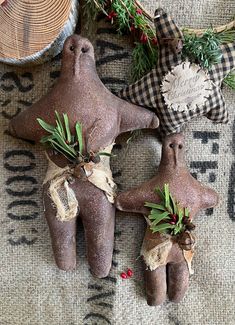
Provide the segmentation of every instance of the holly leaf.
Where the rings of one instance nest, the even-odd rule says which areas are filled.
[[[169,193],[170,199],[170,205],[172,206],[173,214],[177,214],[177,206],[175,201],[171,194],[172,193]]]
[[[183,213],[183,209],[179,207],[178,208],[178,220],[177,224],[183,223],[182,222],[182,221],[184,214]]]
[[[167,212],[165,212],[158,214],[156,213],[151,215],[151,220],[153,220],[151,224],[154,225],[156,225],[163,220],[170,220],[170,217],[167,216],[169,216],[169,212],[165,211]]]
[[[166,210],[164,206],[162,205],[149,202],[145,202],[144,206],[147,207],[154,209],[156,209],[164,211]]]
[[[188,208],[184,208],[184,215],[187,217],[189,217],[189,209]]]
[[[49,124],[42,120],[43,119],[37,118],[37,120],[41,127],[45,130],[50,133],[54,133],[55,127],[55,126]]]
[[[162,224],[149,228],[151,229],[153,233],[160,232],[164,232],[165,230],[169,230],[174,228],[174,225],[170,225],[169,223],[162,223]]]
[[[55,109],[56,120],[58,124],[61,131],[62,137],[65,138],[67,138],[65,136],[64,127],[59,114]]]
[[[64,121],[65,127],[67,138],[68,143],[71,143],[71,134],[69,125],[69,121],[68,116],[67,114],[63,114]]]
[[[82,129],[82,125],[78,122],[76,122],[75,127],[77,138],[79,145],[79,150],[82,155],[83,149],[83,142]]]
[[[164,184],[164,188],[165,200],[165,205],[168,210],[170,207],[170,201],[169,188],[169,184]]]
[[[164,204],[165,200],[165,196],[164,193],[159,189],[161,188],[156,188],[155,191],[159,196],[163,202]]]

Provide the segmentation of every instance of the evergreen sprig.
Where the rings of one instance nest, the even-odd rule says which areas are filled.
[[[169,184],[165,184],[162,191],[158,188],[155,189],[155,191],[161,199],[160,205],[158,204],[147,202],[145,204],[146,207],[151,208],[151,211],[148,217],[150,221],[150,228],[153,233],[159,232],[161,233],[165,233],[173,235],[177,235],[185,231],[191,222],[189,218],[189,208],[183,208],[177,203],[175,201],[170,192],[169,188]]]
[[[136,1],[132,0],[115,0],[111,1],[97,0],[88,0],[85,5],[85,14],[90,21],[100,13],[104,13],[107,18],[116,28],[120,34],[131,34],[135,45],[131,68],[131,78],[133,82],[137,80],[150,71],[157,61],[157,45],[156,47],[157,39],[152,24]]]
[[[221,62],[222,52],[220,46],[222,44],[233,42],[235,41],[235,30],[224,30],[223,32],[217,33],[211,28],[207,30],[200,36],[192,33],[188,34],[186,29],[184,32],[184,37],[183,54],[185,58],[187,57],[191,61],[198,63],[204,67],[204,68],[211,69],[212,65]]]
[[[135,47],[133,50],[132,54],[132,58],[133,64],[131,74],[131,81],[134,82],[138,80],[144,76],[146,74],[157,64],[158,52],[156,47],[151,49],[150,48],[149,46],[138,42],[136,42]]]
[[[227,75],[223,81],[224,83],[232,89],[235,90],[235,71],[230,72],[228,75]]]
[[[208,29],[203,35],[199,37],[196,34],[192,35],[184,34],[183,56],[191,61],[201,64],[204,68],[209,69],[215,64],[219,63],[221,61],[222,53],[220,46],[220,40],[217,35],[213,31],[212,29]]]
[[[40,142],[43,144],[47,144],[54,149],[65,156],[68,159],[74,161],[79,157],[83,157],[82,153],[83,151],[82,125],[77,121],[75,125],[76,135],[72,135],[70,129],[68,115],[64,113],[62,119],[59,114],[56,110],[55,112],[56,121],[56,126],[51,125],[39,118],[37,120],[41,127],[50,134],[41,138]]]
[[[84,152],[83,131],[82,125],[79,121],[75,123],[75,135],[71,134],[69,119],[67,114],[63,113],[61,118],[58,112],[55,110],[55,120],[56,126],[52,125],[46,122],[40,118],[36,118],[38,122],[43,129],[50,134],[42,137],[40,141],[43,144],[47,145],[63,155],[69,160],[76,163],[84,162],[88,162],[91,160],[97,161],[97,156],[113,156],[106,152],[98,152],[97,154]]]
[[[133,41],[135,46],[133,50],[131,70],[131,81],[134,82],[138,80],[154,68],[157,61],[157,39],[153,28],[152,21],[138,1],[134,0],[87,0],[84,7],[88,22],[93,20],[99,13],[103,13],[107,18],[116,28],[119,33],[128,33],[132,35]],[[208,69],[210,69],[213,64],[219,63],[222,55],[220,47],[221,44],[228,43],[235,41],[235,29],[227,30],[226,29],[221,32],[217,32],[212,28],[207,29],[203,34],[198,36],[185,28],[183,31],[184,38],[183,55],[188,58]],[[235,74],[231,74],[225,79],[225,83],[235,90]]]

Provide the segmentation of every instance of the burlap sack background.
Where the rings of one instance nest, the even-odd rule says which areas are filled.
[[[224,88],[224,92],[230,115],[230,122],[227,126],[213,125],[205,118],[198,119],[189,124],[186,131],[187,153],[188,164],[196,177],[214,188],[220,193],[221,199],[220,207],[202,214],[195,220],[197,227],[196,233],[198,238],[197,252],[193,265],[196,273],[191,279],[190,288],[182,303],[178,305],[167,303],[159,307],[148,307],[144,298],[142,267],[138,257],[145,226],[143,218],[132,215],[118,213],[116,220],[116,235],[113,267],[108,278],[101,280],[91,278],[86,260],[83,234],[80,223],[78,227],[78,264],[75,272],[65,273],[56,268],[53,259],[48,230],[43,214],[41,195],[41,185],[46,169],[46,162],[41,148],[13,138],[5,133],[10,118],[21,110],[26,109],[52,86],[59,72],[60,61],[59,57],[44,65],[27,70],[0,65],[1,144],[2,168],[1,176],[0,251],[0,325],[48,325],[112,324],[191,325],[234,324],[234,276],[235,272],[234,243],[235,153],[234,92]],[[159,162],[161,148],[153,132],[144,132],[142,136],[134,140],[127,146],[123,138],[115,150],[118,156],[113,162],[113,168],[116,181],[122,190],[138,184],[152,176]],[[127,82],[130,59],[130,47],[127,39],[113,34],[110,26],[99,22],[96,34],[92,36],[96,50],[98,73],[109,88],[117,90]],[[159,4],[170,12],[179,24],[195,27],[223,24],[231,20],[235,12],[235,0],[177,1],[170,0],[157,2],[152,1],[143,1],[152,13]],[[124,281],[118,275],[129,266],[134,270],[134,278]]]

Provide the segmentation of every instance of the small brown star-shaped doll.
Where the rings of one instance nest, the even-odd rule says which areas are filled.
[[[174,134],[166,137],[163,141],[162,155],[160,164],[156,175],[150,180],[133,189],[119,194],[116,199],[116,206],[119,210],[129,212],[140,213],[145,216],[148,224],[141,251],[141,255],[147,268],[145,272],[146,291],[148,304],[152,306],[161,304],[165,301],[167,293],[170,300],[174,302],[179,302],[183,297],[188,286],[189,278],[191,271],[191,262],[193,255],[193,250],[195,239],[191,232],[195,226],[190,222],[200,210],[216,206],[218,202],[218,194],[213,190],[205,186],[192,177],[185,164],[184,155],[184,142],[182,134]],[[162,196],[163,192],[156,191],[156,188],[162,189],[168,185],[171,196],[170,201],[175,202],[175,209],[178,209],[179,215],[174,211],[169,212],[170,206],[165,210]],[[161,232],[167,228],[174,229],[175,234]],[[152,212],[148,207],[153,207]]]
[[[73,35],[67,39],[64,45],[61,74],[55,86],[42,98],[30,108],[11,120],[10,129],[11,134],[19,138],[37,141],[50,139],[53,147],[57,138],[60,142],[56,145],[57,150],[47,150],[49,165],[44,184],[44,200],[45,214],[50,230],[55,258],[58,267],[64,270],[72,270],[76,264],[76,224],[77,216],[81,217],[84,226],[87,248],[87,255],[92,274],[98,277],[104,277],[108,275],[111,266],[113,246],[115,209],[113,204],[115,193],[115,188],[109,164],[109,155],[116,137],[122,132],[142,128],[157,128],[159,123],[155,114],[143,108],[129,103],[113,95],[103,84],[99,78],[96,71],[93,45],[86,39],[82,38],[77,35]],[[74,152],[74,148],[71,144],[71,134],[65,142],[61,136],[63,129],[58,118],[63,114],[69,121],[72,134],[76,134],[77,128],[82,132],[80,141],[83,145],[77,157],[71,162],[63,155],[59,153],[63,149]],[[55,111],[57,111],[57,134],[53,133],[55,129]],[[38,124],[38,118],[44,121],[44,129]],[[91,159],[85,161],[80,157],[87,157],[88,154]],[[98,160],[97,155],[101,150],[103,154]],[[49,136],[45,129],[53,135]],[[74,143],[75,148],[78,143]]]
[[[160,121],[160,129],[162,134],[165,135],[180,131],[183,125],[195,117],[200,116],[204,116],[216,123],[227,123],[228,119],[228,114],[225,106],[225,102],[221,90],[221,84],[223,80],[231,70],[235,68],[235,42],[221,45],[221,62],[214,64],[209,71],[196,64],[183,59],[182,53],[184,38],[181,31],[170,17],[161,9],[157,9],[155,15],[156,36],[158,40],[159,52],[158,62],[155,68],[140,80],[133,84],[128,86],[119,92],[119,96],[135,104],[154,109]]]

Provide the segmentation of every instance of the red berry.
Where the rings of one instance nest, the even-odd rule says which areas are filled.
[[[178,218],[176,214],[172,214],[171,216],[171,220],[175,222],[179,219]]]
[[[115,11],[111,11],[108,16],[107,18],[110,20],[111,20],[118,15],[117,14]]]
[[[143,11],[141,9],[137,9],[136,12],[138,15],[142,15]]]
[[[127,275],[128,277],[132,277],[133,273],[134,272],[130,269],[127,270]]]
[[[120,276],[122,277],[120,278],[127,279],[127,274],[124,272],[122,272]]]
[[[135,29],[136,29],[134,25],[131,25],[130,29],[131,31],[135,31]]]
[[[158,44],[158,42],[157,38],[153,38],[152,41],[153,44],[156,45]]]
[[[142,33],[142,34],[140,38],[140,42],[144,44],[145,43],[147,42],[148,38],[146,34]]]

